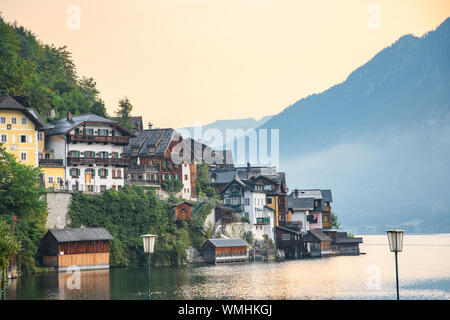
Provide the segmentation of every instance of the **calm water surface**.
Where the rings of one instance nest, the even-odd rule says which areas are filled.
[[[386,235],[364,236],[364,242],[359,248],[367,254],[358,256],[343,256],[317,259],[295,260],[276,262],[253,262],[248,264],[186,267],[153,267],[151,279],[152,289],[152,299],[395,299],[395,275],[394,254],[389,252]],[[147,299],[147,269],[143,267],[81,272],[80,289],[70,289],[69,273],[49,273],[15,279],[8,284],[7,299]],[[399,256],[400,297],[404,299],[450,299],[450,233],[437,235],[405,235],[403,251]]]

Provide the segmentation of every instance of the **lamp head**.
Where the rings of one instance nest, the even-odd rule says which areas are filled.
[[[155,240],[157,236],[156,235],[146,234],[147,235],[142,235],[141,238],[143,239],[144,251],[146,253],[153,253]]]
[[[403,230],[393,229],[394,230],[390,230],[386,231],[387,233],[390,249],[391,252],[400,252],[402,251],[403,241],[403,236],[404,232]]]

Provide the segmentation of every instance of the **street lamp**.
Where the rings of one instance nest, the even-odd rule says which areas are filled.
[[[148,254],[148,300],[151,300],[150,289],[150,254],[153,253],[154,249],[155,238],[158,237],[155,235],[148,234],[140,236],[143,240],[144,252]]]
[[[398,271],[398,261],[397,254],[402,251],[403,241],[403,235],[404,231],[403,230],[393,229],[395,230],[390,230],[386,231],[387,233],[389,243],[390,251],[395,253],[396,278],[397,298],[398,301],[399,299],[399,292]]]

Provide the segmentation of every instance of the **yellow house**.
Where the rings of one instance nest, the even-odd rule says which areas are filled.
[[[16,156],[17,160],[25,164],[35,167],[41,166],[44,173],[43,181],[47,188],[52,187],[57,182],[58,178],[64,179],[64,167],[57,161],[50,161],[51,153],[45,150],[45,136],[44,132],[46,125],[35,108],[26,108],[9,95],[0,96],[0,143],[4,145],[8,152]]]

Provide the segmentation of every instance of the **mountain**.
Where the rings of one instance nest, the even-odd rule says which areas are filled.
[[[280,169],[287,173],[287,182],[290,188],[329,188],[333,189],[334,209],[344,226],[356,232],[382,232],[390,226],[399,226],[410,232],[450,232],[450,18],[447,18],[438,28],[421,37],[406,35],[374,56],[369,62],[352,72],[345,81],[319,94],[314,94],[298,101],[259,127],[261,129],[279,129]]]
[[[235,130],[242,129],[242,132],[247,132],[248,130],[257,128],[262,125],[266,123],[273,116],[266,116],[259,120],[259,121],[253,118],[238,119],[222,120],[218,120],[209,124],[202,126],[202,132],[205,133],[209,129],[215,129],[220,131],[224,139],[223,143],[225,144],[227,142],[226,135],[226,130],[229,129]],[[183,134],[183,138],[194,137],[194,127],[185,127],[176,130]],[[223,146],[216,146],[217,149],[221,149]],[[206,143],[208,141],[203,141]]]

